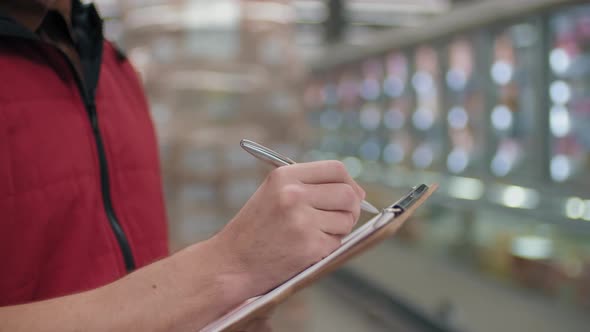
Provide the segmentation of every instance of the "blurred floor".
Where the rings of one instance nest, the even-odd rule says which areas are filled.
[[[277,311],[273,318],[273,331],[298,332],[338,331],[343,332],[374,331],[390,331],[377,322],[372,321],[371,317],[359,310],[356,306],[348,304],[344,299],[333,290],[325,286],[317,286],[309,289],[300,294],[295,300],[298,304],[287,303]],[[293,308],[303,304],[305,313],[301,316],[293,312]]]
[[[581,309],[573,308],[571,304],[529,290],[517,288],[516,285],[483,278],[475,272],[440,256],[427,254],[416,248],[412,248],[393,241],[386,242],[347,264],[347,268],[357,273],[374,285],[401,298],[408,299],[410,303],[432,316],[440,312],[441,304],[450,301],[452,309],[449,317],[455,328],[462,331],[483,332],[494,332],[498,331],[515,332],[530,331],[541,332],[568,331],[566,332],[588,331],[588,313]]]
[[[333,280],[329,278],[306,290],[279,308],[273,316],[273,331],[290,332],[323,332],[327,331],[354,332],[364,331],[377,332],[393,331],[402,332],[421,332],[410,326],[400,318],[392,315],[385,321],[368,307],[363,304],[363,299],[355,298],[355,296]]]
[[[332,289],[325,287],[316,287],[309,290],[310,304],[313,312],[308,329],[309,332],[332,331],[350,332],[367,331],[389,331],[385,326],[371,317],[365,312],[359,310],[358,306],[352,305],[347,299],[340,295]]]
[[[365,278],[384,292],[393,294],[399,299],[412,299],[411,305],[432,318],[437,316],[443,299],[452,299],[449,320],[454,326],[454,330],[479,332],[498,331],[581,331],[587,331],[588,316],[581,310],[576,310],[565,303],[545,298],[536,293],[476,277],[473,271],[466,270],[441,259],[427,255],[392,242],[387,242],[347,265],[347,269],[360,277]],[[350,331],[372,331],[425,332],[412,322],[384,306],[369,294],[365,297],[362,286],[356,287],[338,280],[332,275],[283,304],[273,317],[273,331],[289,332]]]

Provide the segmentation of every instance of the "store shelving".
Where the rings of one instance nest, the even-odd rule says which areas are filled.
[[[590,169],[590,114],[590,6],[565,9],[552,14],[549,20],[549,41],[550,49],[546,59],[549,64],[549,85],[546,91],[549,97],[549,131],[551,136],[549,168],[551,179],[557,183],[578,183],[582,185],[589,184],[587,176]]]
[[[540,173],[539,160],[534,147],[540,146],[535,125],[539,123],[541,106],[539,102],[541,98],[537,85],[542,69],[540,44],[541,40],[539,25],[534,19],[525,18],[506,27],[502,25],[492,28],[489,51],[492,56],[488,64],[488,79],[489,98],[488,103],[492,145],[491,157],[488,166],[493,176],[499,178],[526,178],[535,177],[539,180]]]
[[[386,54],[384,58],[387,70],[387,75],[384,81],[384,91],[386,98],[386,110],[382,121],[387,132],[387,143],[383,149],[383,160],[386,165],[398,166],[406,168],[411,168],[412,159],[410,154],[414,149],[414,141],[412,135],[411,119],[414,106],[414,101],[411,94],[411,61],[408,53],[394,50]]]
[[[487,275],[537,291],[576,305],[589,304],[577,296],[563,295],[572,292],[587,294],[590,266],[590,248],[585,241],[590,235],[590,192],[587,188],[590,159],[589,129],[590,97],[589,79],[590,6],[574,1],[537,1],[510,3],[504,1],[471,6],[418,29],[397,31],[375,39],[373,44],[357,50],[347,50],[334,46],[314,63],[314,77],[327,77],[344,67],[356,67],[357,80],[372,88],[381,83],[382,94],[361,92],[361,107],[376,120],[366,122],[377,126],[361,127],[365,137],[383,137],[379,162],[350,152],[346,146],[350,135],[335,128],[331,135],[342,137],[340,149],[327,155],[318,154],[315,159],[336,157],[347,160],[352,155],[360,160],[353,173],[366,187],[372,200],[378,201],[384,197],[391,197],[418,183],[440,183],[439,192],[432,198],[431,217],[417,225],[410,224],[400,237],[419,247],[428,247],[435,256],[446,253]]]
[[[446,111],[446,122],[448,145],[446,157],[446,168],[450,174],[467,174],[480,175],[485,161],[486,135],[486,127],[485,93],[483,89],[485,80],[479,75],[483,63],[482,58],[478,52],[482,43],[481,32],[462,35],[457,35],[450,39],[443,50],[445,59],[444,96],[444,107]]]
[[[439,51],[435,45],[427,44],[417,45],[413,52],[413,70],[411,78],[412,93],[414,97],[415,106],[411,117],[414,136],[414,148],[412,152],[412,163],[414,168],[424,170],[439,170],[442,165],[444,146],[443,134],[444,122],[443,109],[441,101],[442,89],[442,69]]]

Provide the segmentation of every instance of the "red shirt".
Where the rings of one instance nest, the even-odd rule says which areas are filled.
[[[141,85],[131,65],[102,35],[102,22],[92,5],[83,5],[75,0],[72,16],[72,25],[82,66],[83,80],[63,52],[9,18],[0,16],[0,306],[40,300],[95,288],[120,278],[133,269],[143,266],[168,254],[167,234],[156,139]]]

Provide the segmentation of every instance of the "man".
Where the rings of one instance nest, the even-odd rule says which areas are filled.
[[[238,214],[214,237],[169,256],[156,144],[144,96],[133,69],[123,55],[102,38],[102,23],[93,6],[70,0],[0,0],[0,318],[0,331],[60,331],[197,330],[248,298],[265,292],[333,251],[358,219],[363,190],[351,179],[340,162],[328,161],[282,167],[272,172]]]

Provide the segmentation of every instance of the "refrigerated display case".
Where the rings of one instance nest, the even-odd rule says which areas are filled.
[[[320,123],[320,117],[324,108],[324,89],[325,77],[317,75],[311,77],[306,80],[303,95],[304,109],[305,109],[307,121],[310,127],[310,133],[306,143],[309,147],[309,149],[318,147],[322,135]],[[303,156],[305,161],[312,158],[309,153]]]
[[[319,122],[321,130],[323,134],[320,143],[320,151],[325,154],[323,158],[333,155],[335,156],[341,153],[344,145],[341,139],[342,131],[344,124],[344,114],[341,107],[341,97],[339,94],[339,79],[342,74],[339,70],[330,74],[330,78],[325,81],[322,88],[323,104],[319,116]]]
[[[535,127],[539,119],[541,97],[536,85],[539,80],[542,70],[540,58],[540,52],[541,38],[539,25],[533,20],[513,24],[507,27],[503,26],[492,31],[491,44],[491,60],[489,64],[488,72],[490,85],[489,118],[492,135],[493,145],[489,167],[492,174],[498,178],[512,178],[521,181],[528,178],[540,177],[541,165],[537,162],[534,147],[542,143],[535,135]]]
[[[381,64],[375,59],[345,64],[313,78],[307,84],[305,96],[308,113],[308,118],[315,130],[317,144],[310,144],[316,147],[316,155],[310,159],[344,158],[357,164],[362,160],[375,162],[380,159],[383,142],[383,123],[382,88],[383,76]]]
[[[590,182],[588,176],[590,169],[590,5],[584,5],[558,11],[551,16],[549,22],[549,53],[546,60],[549,64],[549,84],[547,92],[549,96],[549,130],[551,139],[549,168],[551,179],[557,183],[570,182],[582,187]]]
[[[339,109],[341,113],[343,123],[340,132],[340,139],[342,143],[341,150],[339,151],[342,156],[353,156],[357,154],[363,134],[360,121],[359,121],[362,104],[360,93],[360,89],[362,84],[362,80],[360,70],[356,64],[349,64],[342,68],[339,76],[337,89],[339,100]]]
[[[482,64],[482,58],[477,55],[477,47],[481,41],[481,34],[472,34],[453,37],[444,50],[446,58],[444,100],[444,104],[446,111],[446,125],[449,144],[446,160],[446,169],[453,174],[465,174],[476,175],[481,174],[481,167],[485,157],[486,140],[485,93],[482,77],[478,74]]]
[[[361,130],[360,141],[358,145],[356,156],[362,160],[370,162],[376,162],[381,159],[382,151],[385,141],[383,126],[383,116],[384,110],[383,99],[384,95],[383,88],[385,72],[384,71],[384,64],[380,58],[375,57],[366,60],[360,64],[361,82],[359,89],[361,99],[361,103],[358,112],[358,122]]]
[[[411,121],[413,128],[415,143],[411,158],[414,168],[422,170],[434,170],[439,168],[443,153],[443,115],[441,101],[441,69],[438,49],[431,45],[421,45],[416,48],[413,54],[414,58],[414,68],[411,79],[411,83],[413,94],[415,98],[414,110],[412,114]]]
[[[381,103],[374,103],[376,95],[369,93],[359,99],[365,104],[382,104],[381,128],[386,134],[381,159],[385,166],[377,178],[365,170],[359,179],[372,201],[396,195],[417,181],[441,183],[440,190],[432,198],[430,207],[397,233],[396,249],[382,250],[382,262],[360,261],[361,271],[371,279],[403,250],[418,261],[416,270],[393,288],[403,294],[428,262],[444,262],[438,271],[449,270],[449,285],[457,283],[457,291],[446,295],[466,312],[483,302],[472,299],[472,294],[486,291],[492,303],[501,303],[503,314],[495,317],[510,315],[512,304],[521,303],[527,312],[505,324],[518,331],[524,314],[536,324],[534,330],[552,331],[561,326],[576,332],[586,319],[580,312],[590,306],[590,246],[587,239],[590,234],[590,179],[590,27],[590,4],[566,6],[564,1],[549,1],[545,6],[514,3],[515,13],[494,1],[478,5],[483,12],[465,11],[464,16],[456,15],[456,21],[446,18],[414,31],[396,31],[352,56],[327,53],[326,57],[344,60],[331,63],[333,69],[345,62],[366,63],[381,56],[383,77]],[[432,278],[426,278],[412,289],[417,292],[411,301],[437,303],[437,298],[431,294],[445,287],[434,287]],[[405,273],[391,269],[383,279],[399,281]],[[537,324],[547,308],[553,308],[551,318]],[[481,318],[472,320],[472,330],[478,330]],[[469,280],[477,280],[477,285],[467,292]],[[363,129],[366,136],[374,133],[370,126]],[[409,267],[409,259],[398,259]],[[417,291],[431,286],[430,291]]]
[[[386,132],[386,143],[383,149],[382,158],[386,165],[398,166],[408,168],[412,167],[410,154],[413,149],[411,118],[414,104],[410,89],[410,62],[406,52],[400,51],[393,51],[385,56],[386,72],[386,76],[384,80],[383,87],[385,98],[385,105],[386,109],[383,116],[383,125]]]

